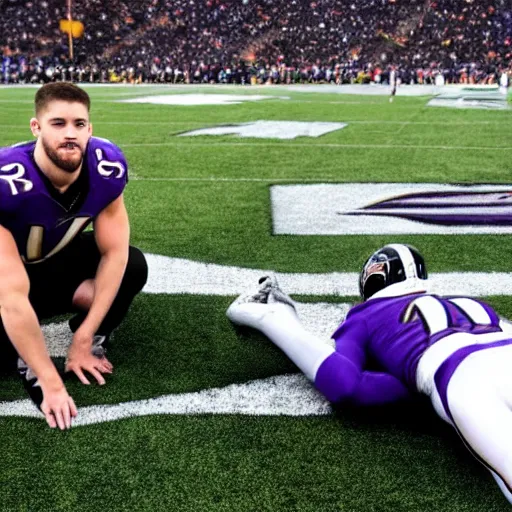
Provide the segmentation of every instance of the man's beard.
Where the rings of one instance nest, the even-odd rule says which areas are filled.
[[[52,162],[55,165],[60,169],[68,173],[72,173],[78,170],[82,163],[83,159],[83,150],[78,144],[74,143],[76,147],[80,152],[79,158],[71,160],[67,159],[66,160],[60,157],[57,151],[50,147],[46,142],[44,138],[42,138],[42,145],[45,152],[48,157]]]

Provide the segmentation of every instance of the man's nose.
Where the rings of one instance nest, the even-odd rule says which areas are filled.
[[[76,139],[77,137],[77,131],[75,126],[71,125],[67,125],[66,128],[65,133],[65,137],[68,139]]]

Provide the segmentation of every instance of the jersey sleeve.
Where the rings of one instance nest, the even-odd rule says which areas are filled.
[[[107,159],[112,161],[118,164],[118,172],[124,169],[122,176],[123,177],[125,185],[128,181],[128,164],[125,156],[121,149],[116,145],[110,142],[111,143],[104,148],[107,149]]]
[[[128,164],[124,154],[119,147],[107,139],[93,137],[90,143],[94,165],[101,178],[113,181],[124,187],[128,181]]]
[[[33,164],[28,156],[28,144],[21,143],[14,146],[0,149],[0,225],[10,224],[13,219],[16,215],[16,211],[26,196],[34,193],[34,183],[30,176],[33,171]]]
[[[346,320],[333,335],[336,342],[336,351],[331,355],[320,365],[315,378],[315,386],[330,401],[334,403],[349,403],[360,406],[370,406],[383,405],[400,401],[410,397],[410,393],[406,386],[398,379],[392,375],[382,372],[373,372],[365,370],[366,359],[366,348],[369,337],[364,320],[349,315]]]
[[[96,214],[122,194],[127,183],[128,171],[128,165],[125,157],[120,148],[111,142],[105,139],[95,138],[91,138],[88,150],[88,161],[90,182],[91,198]]]

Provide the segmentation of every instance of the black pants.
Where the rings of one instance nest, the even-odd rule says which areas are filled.
[[[85,280],[94,278],[101,258],[92,232],[79,235],[70,245],[54,256],[41,263],[25,266],[30,282],[30,290],[29,299],[40,321],[58,315],[68,313],[77,313],[69,321],[72,332],[76,331],[86,317],[86,313],[73,306],[73,296],[80,284]],[[118,292],[109,311],[105,317],[96,334],[108,335],[119,325],[125,316],[136,294],[140,292],[147,281],[148,269],[144,254],[138,249],[130,245],[128,263]],[[0,367],[4,370],[14,367],[17,356],[16,352],[7,335],[0,318]]]

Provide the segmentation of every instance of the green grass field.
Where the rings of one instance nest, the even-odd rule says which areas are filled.
[[[430,272],[511,272],[512,237],[508,235],[371,235],[317,236],[273,235],[269,187],[274,184],[377,182],[458,183],[510,184],[512,147],[512,111],[427,108],[428,97],[398,97],[390,104],[387,96],[358,96],[294,92],[278,89],[90,87],[94,135],[111,139],[125,151],[131,177],[125,195],[132,225],[132,243],[148,253],[219,265],[293,273],[357,272],[368,254],[385,243],[399,242],[415,244],[426,257]],[[0,415],[0,511],[335,511],[352,512],[501,511],[509,506],[486,470],[475,461],[456,436],[423,404],[386,410],[360,411],[340,408],[323,417],[231,414],[172,414],[142,416],[75,427],[67,432],[53,431],[40,419]],[[137,297],[126,320],[116,333],[110,356],[116,370],[105,387],[86,387],[71,379],[67,386],[79,407],[148,399],[164,395],[198,392],[297,372],[296,368],[269,342],[257,334],[234,329],[224,314],[234,295],[144,293]],[[338,121],[349,123],[346,128],[320,137],[289,140],[243,139],[230,136],[175,137],[180,133],[202,127],[261,120]],[[28,140],[34,88],[0,89],[0,146]],[[216,94],[260,94],[289,97],[232,105],[208,106],[175,106],[120,103],[116,100],[145,95],[190,92]],[[16,376],[0,377],[0,402],[26,398]],[[512,317],[512,295],[495,296],[490,288],[487,299],[505,316]],[[307,302],[353,302],[356,297],[294,297]]]

